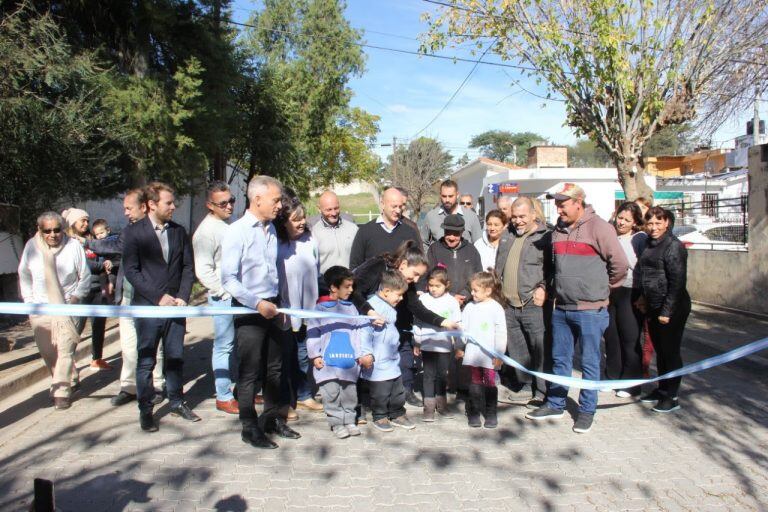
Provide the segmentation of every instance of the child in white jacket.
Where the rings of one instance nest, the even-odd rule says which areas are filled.
[[[441,336],[437,334],[445,329],[418,321],[414,324],[414,356],[421,356],[423,363],[423,389],[424,403],[423,422],[434,422],[436,411],[442,416],[450,419],[451,415],[447,408],[447,397],[446,392],[451,353],[453,349],[453,339],[445,336]],[[437,267],[430,272],[427,280],[429,293],[422,294],[419,299],[426,308],[452,322],[458,322],[462,319],[460,306],[456,298],[446,291],[451,287],[446,268]]]
[[[456,350],[456,357],[463,357],[463,365],[470,367],[471,377],[467,409],[468,423],[470,427],[481,427],[481,415],[485,420],[483,426],[487,428],[495,428],[497,424],[498,374],[502,362],[489,354],[491,350],[503,354],[507,345],[506,321],[503,306],[505,301],[498,280],[489,272],[479,272],[473,276],[470,282],[473,301],[465,307],[462,316],[462,330],[479,343],[481,347],[473,343],[468,343]]]

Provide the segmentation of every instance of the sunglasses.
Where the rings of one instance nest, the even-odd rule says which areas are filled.
[[[44,234],[49,234],[54,233],[52,234],[57,234],[61,233],[62,229],[61,227],[56,227],[58,228],[42,229],[41,228],[41,232]]]
[[[472,202],[460,202],[460,205],[467,206],[472,206]]]
[[[222,209],[226,208],[227,205],[234,205],[236,201],[236,197],[231,197],[229,200],[216,203],[211,202],[213,205]]]

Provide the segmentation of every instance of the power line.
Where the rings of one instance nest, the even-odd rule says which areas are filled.
[[[424,53],[417,51],[407,50],[351,41],[350,44],[360,47],[392,52],[433,58],[458,62],[464,62],[528,71],[543,71],[534,67],[495,62],[481,61],[481,59],[471,59],[454,56],[447,56],[430,53]],[[296,32],[270,28],[263,28],[247,23],[239,22],[232,20],[221,20],[229,24],[271,32],[290,35],[301,35]],[[212,18],[207,14],[197,14],[197,16],[205,18]],[[318,36],[316,35],[312,37],[323,39],[331,39],[327,36]]]
[[[445,104],[429,122],[422,128],[412,136],[413,139],[423,132],[433,124],[447,108],[459,93],[469,80],[476,69],[489,50],[494,46],[496,40],[494,39],[486,48],[483,52],[479,60],[474,65],[464,79]]]

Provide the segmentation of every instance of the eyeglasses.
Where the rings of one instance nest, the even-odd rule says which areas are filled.
[[[234,205],[236,201],[236,197],[232,197],[228,200],[217,203],[210,202],[212,204],[217,207],[222,209],[226,208],[227,205]]]
[[[472,202],[460,202],[460,205],[465,206],[472,206]]]
[[[56,227],[58,228],[41,229],[41,232],[44,234],[49,234],[54,233],[52,234],[57,234],[61,233],[62,229],[61,227]]]

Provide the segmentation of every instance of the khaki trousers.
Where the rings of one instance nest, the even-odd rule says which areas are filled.
[[[51,316],[30,315],[30,322],[32,326],[34,336],[39,352],[45,363],[52,378],[50,389],[52,396],[58,398],[69,398],[71,394],[71,388],[78,380],[78,374],[75,366],[74,355],[76,347],[76,343],[67,339],[66,341],[57,345],[53,342],[51,332]]]
[[[119,317],[119,330],[122,355],[122,365],[120,379],[120,390],[132,394],[136,394],[136,376],[138,356],[137,341],[137,335],[133,319],[129,317]],[[153,371],[154,388],[161,391],[165,386],[165,380],[163,368],[164,359],[162,345],[160,344],[157,351],[157,355],[156,359],[157,363]],[[121,305],[130,305],[130,299],[123,298]]]

